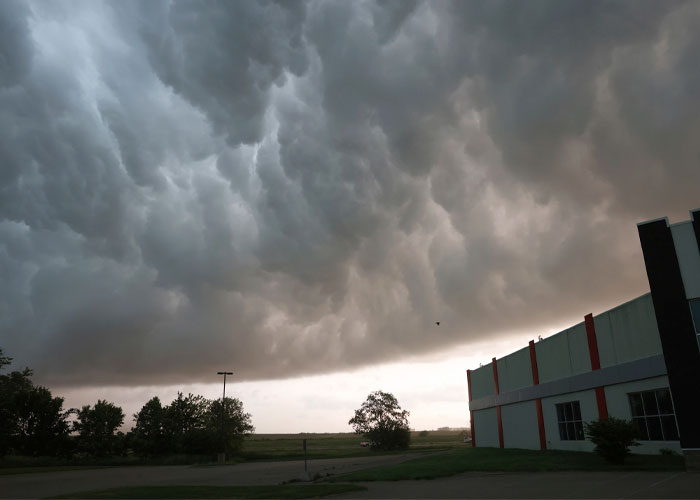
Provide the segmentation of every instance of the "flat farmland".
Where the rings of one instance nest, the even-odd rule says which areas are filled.
[[[351,433],[304,433],[300,434],[256,434],[245,438],[242,448],[239,453],[239,458],[247,461],[254,460],[297,460],[305,458],[302,444],[303,440],[307,439],[307,459],[314,459],[348,457],[375,456],[379,454],[389,454],[393,452],[372,451],[367,447],[363,447],[359,444],[365,439],[363,436]],[[442,450],[470,446],[463,443],[463,435],[456,431],[430,431],[427,436],[423,433],[416,432],[412,433],[411,444],[408,451],[421,451]],[[406,453],[405,450],[392,453]]]

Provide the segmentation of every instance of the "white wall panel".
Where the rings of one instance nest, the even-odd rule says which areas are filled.
[[[499,447],[498,429],[496,408],[490,408],[488,409],[480,410],[473,412],[475,432],[476,444],[477,447]]]
[[[528,346],[515,352],[498,360],[497,361],[500,393],[502,393],[533,385],[531,362]]]
[[[700,298],[700,255],[691,220],[686,222],[675,224],[671,226],[671,231],[675,247],[687,299]]]
[[[662,348],[654,309],[651,294],[646,294],[594,317],[601,367],[605,367],[652,356],[662,354]]]
[[[539,434],[535,400],[525,402],[501,406],[504,440],[504,447],[511,448],[540,449]]]
[[[474,400],[487,396],[495,394],[495,386],[492,366],[491,363],[471,371],[470,376],[471,380],[472,398]]]

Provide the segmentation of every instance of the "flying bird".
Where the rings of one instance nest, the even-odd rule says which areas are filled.
[[[437,323],[436,321],[436,325],[439,326],[440,324],[439,320]]]

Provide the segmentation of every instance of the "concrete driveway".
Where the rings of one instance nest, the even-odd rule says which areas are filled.
[[[623,498],[700,498],[700,472],[639,472],[557,472],[501,473],[470,472],[442,479],[414,481],[378,482],[359,483],[369,488],[367,492],[354,492],[325,498],[370,498],[374,499],[393,498],[411,499],[416,498],[437,498],[441,499],[458,498],[589,498],[594,499]]]
[[[287,481],[304,478],[304,461],[283,461],[281,462],[253,462],[222,466],[138,466],[21,474],[0,476],[0,498],[39,498],[87,490],[102,489],[126,486],[151,485],[194,485],[277,484]],[[323,477],[378,466],[393,464],[426,455],[429,453],[413,453],[409,454],[314,460],[307,462],[310,477],[318,475]]]

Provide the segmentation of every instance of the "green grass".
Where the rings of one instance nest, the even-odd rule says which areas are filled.
[[[464,448],[415,459],[395,465],[374,468],[329,478],[328,481],[384,481],[422,479],[430,479],[449,476],[468,471],[557,471],[580,470],[610,470],[614,471],[635,470],[684,470],[684,458],[679,456],[645,455],[633,455],[628,457],[624,465],[620,466],[611,465],[595,454],[583,452],[549,451],[539,451],[512,449],[475,448]]]
[[[307,438],[307,459],[316,459],[351,457],[374,456],[380,454],[403,453],[407,451],[387,452],[374,451],[360,446],[360,442],[364,440],[363,436],[350,433],[341,434],[291,434],[266,435],[260,434],[247,437],[244,441],[243,446],[239,453],[239,458],[247,461],[260,460],[300,460],[304,458],[304,453],[302,447],[302,440]],[[409,452],[426,451],[452,448],[465,446],[460,435],[456,431],[446,432],[433,431],[424,437],[420,437],[417,433],[413,433]]]
[[[240,451],[226,462],[229,464],[252,461],[302,460],[304,457],[301,439],[307,439],[307,456],[308,460],[333,458],[374,456],[384,454],[441,450],[466,447],[457,431],[430,431],[427,436],[420,437],[418,432],[412,433],[411,447],[407,450],[391,452],[373,451],[368,448],[359,446],[364,436],[351,433],[325,434],[258,434],[246,437]],[[0,457],[0,475],[119,466],[164,465],[187,465],[191,464],[216,465],[216,455],[167,455],[145,459],[131,455],[123,457],[77,457],[71,458],[12,456]]]
[[[343,484],[325,484],[293,485],[252,486],[150,486],[128,487],[86,491],[57,496],[50,498],[101,499],[189,499],[193,498],[210,499],[243,498],[248,499],[293,499],[316,498],[334,494],[356,491],[363,491],[367,489],[359,485]]]

